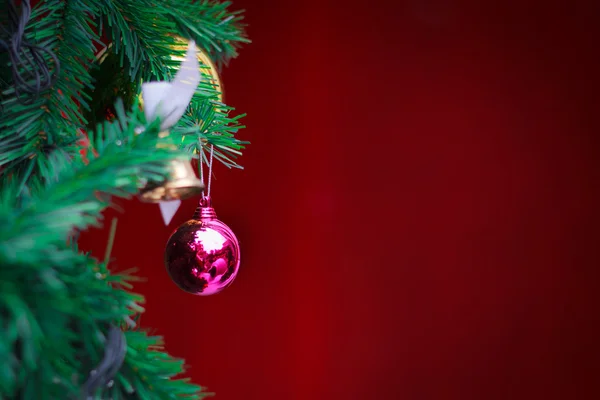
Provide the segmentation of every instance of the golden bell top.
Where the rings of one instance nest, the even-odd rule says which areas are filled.
[[[190,162],[179,159],[175,159],[170,162],[169,170],[169,178],[165,181],[159,184],[149,186],[141,190],[139,197],[141,201],[151,203],[157,203],[163,201],[182,200],[200,195],[204,190],[205,187],[202,181],[198,179],[191,166]]]

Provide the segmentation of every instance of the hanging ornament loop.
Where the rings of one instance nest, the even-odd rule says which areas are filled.
[[[207,161],[208,169],[208,179],[207,192],[206,196],[203,189],[202,193],[202,198],[210,197],[211,193],[212,170],[213,166],[214,145],[211,144],[210,154],[208,163]],[[204,184],[203,165],[203,161],[204,153],[202,150],[199,162],[200,175],[200,179]]]
[[[211,199],[209,196],[205,196],[200,199],[198,207],[197,207],[192,219],[201,221],[216,220],[217,216],[215,211],[211,203]]]

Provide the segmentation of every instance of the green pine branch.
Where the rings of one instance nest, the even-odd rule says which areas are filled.
[[[52,249],[40,247],[35,249],[40,258],[46,256],[47,260],[9,261],[0,249],[0,321],[6,329],[0,330],[0,357],[5,361],[0,367],[0,398],[13,398],[18,391],[26,399],[57,398],[78,399],[81,388],[103,355],[108,324],[132,324],[131,316],[142,310],[143,297],[122,290],[130,277],[110,274],[106,265],[63,245]],[[130,399],[157,400],[186,398],[199,399],[207,395],[201,387],[178,377],[183,371],[183,361],[170,357],[162,348],[162,339],[137,330],[126,330],[127,352],[123,365],[108,386],[97,389],[96,398]]]
[[[174,60],[173,55],[183,57],[185,49],[176,49],[177,41],[174,35],[177,31],[175,23],[167,18],[165,9],[151,0],[98,0],[100,4],[97,16],[100,32],[106,34],[115,53],[119,55],[121,66],[135,84],[139,86],[144,81],[160,79],[170,79],[170,68],[174,68],[180,63]]]
[[[201,399],[213,394],[204,391],[203,387],[191,383],[185,378],[177,378],[184,369],[183,360],[173,358],[164,352],[162,338],[158,336],[150,336],[147,332],[131,330],[126,332],[127,344],[127,353],[124,364],[116,380],[117,384],[109,393],[114,400],[125,398],[118,396],[123,393],[136,393],[138,398],[148,400],[179,399],[183,397],[190,399]]]
[[[99,24],[101,31],[107,33],[117,53],[121,55],[121,62],[134,82],[169,78],[173,69],[178,63],[173,61],[173,56],[182,57],[186,51],[179,44],[177,37],[194,39],[200,49],[206,52],[215,63],[222,64],[237,56],[239,47],[244,43],[249,43],[244,28],[241,11],[229,11],[230,3],[211,0],[138,0],[134,2],[126,0],[98,0],[100,13]]]
[[[235,160],[241,153],[247,143],[236,138],[235,134],[245,127],[238,122],[245,116],[240,114],[232,118],[229,114],[232,109],[222,104],[209,101],[199,96],[193,99],[186,113],[172,131],[174,137],[181,136],[180,146],[192,154],[202,154],[209,144],[214,146],[214,159],[230,168],[242,168]]]
[[[177,24],[179,31],[184,37],[189,37],[195,40],[199,47],[206,51],[209,57],[219,66],[226,64],[233,58],[237,57],[239,47],[243,44],[250,42],[245,33],[242,11],[230,11],[231,2],[227,1],[222,2],[211,0],[202,0],[198,1],[190,0],[181,1],[175,0],[162,0],[158,3],[163,5],[170,18]]]
[[[105,265],[67,245],[71,232],[99,223],[102,212],[109,204],[104,195],[127,197],[137,193],[142,183],[163,180],[168,174],[167,165],[174,156],[185,154],[157,145],[170,143],[170,138],[159,138],[159,121],[146,121],[143,113],[136,104],[128,115],[122,107],[117,107],[118,119],[112,123],[106,122],[90,135],[90,143],[85,148],[88,160],[73,159],[56,170],[56,179],[28,188],[27,196],[19,198],[15,195],[20,189],[17,181],[7,181],[0,196],[0,223],[3,228],[0,234],[0,327],[0,359],[8,360],[0,369],[0,398],[14,396],[17,390],[27,398],[38,399],[56,393],[56,398],[65,398],[64,391],[75,397],[90,371],[102,358],[103,339],[109,323],[132,324],[132,316],[142,310],[138,303],[144,299],[125,290],[129,277],[110,274]],[[110,389],[116,398],[126,398],[133,393],[140,399],[166,399],[191,394],[191,398],[200,398],[200,387],[174,377],[182,372],[182,364],[155,348],[159,343],[156,338],[144,338],[141,333],[128,333],[128,351],[124,366]]]
[[[134,195],[144,183],[162,181],[168,174],[167,166],[170,159],[183,155],[164,148],[157,148],[157,144],[171,139],[159,139],[158,134],[159,126],[157,121],[147,122],[139,108],[134,106],[134,111],[128,115],[119,107],[119,120],[99,126],[97,131],[89,134],[89,145],[79,148],[87,150],[88,164],[81,155],[61,164],[54,163],[54,175],[41,184],[30,188],[32,198],[16,209],[5,207],[7,222],[0,237],[0,247],[5,247],[17,257],[22,257],[21,252],[25,252],[32,244],[52,243],[57,240],[66,239],[69,232],[95,224],[102,210],[107,206],[107,202],[98,198],[98,193],[126,197]],[[4,198],[12,208],[17,206],[18,193],[10,193],[19,189],[16,184],[3,188]],[[19,232],[29,232],[30,236],[25,237]],[[29,218],[33,214],[37,215],[36,220]],[[44,229],[35,229],[40,225]]]
[[[60,63],[60,73],[53,88],[41,94],[37,99],[30,93],[21,94],[21,102],[17,97],[14,87],[10,86],[2,93],[0,120],[0,167],[5,171],[9,171],[15,179],[26,181],[38,172],[45,176],[51,175],[54,164],[48,155],[52,153],[55,159],[61,155],[54,149],[63,149],[63,159],[71,158],[70,145],[76,141],[80,134],[74,127],[79,127],[85,123],[81,110],[87,109],[87,98],[84,94],[84,90],[92,85],[89,69],[94,56],[93,42],[99,40],[94,31],[94,23],[91,17],[96,11],[96,2],[88,0],[72,0],[67,2],[60,0],[47,0],[42,2],[33,10],[30,23],[26,28],[26,34],[30,41],[54,51]],[[56,68],[45,53],[44,58],[51,68]]]

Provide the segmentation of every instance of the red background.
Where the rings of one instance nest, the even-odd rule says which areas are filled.
[[[195,200],[186,201],[168,228],[163,226],[157,206],[120,201],[124,213],[108,212],[119,219],[114,255],[116,269],[137,266],[148,281],[135,288],[147,296],[147,311],[141,322],[166,337],[168,351],[187,360],[192,378],[217,393],[218,400],[287,399],[591,399],[600,397],[598,312],[594,297],[598,287],[598,220],[593,214],[598,204],[598,92],[592,82],[598,72],[598,10],[584,4],[554,5],[549,2],[519,2],[479,5],[440,0],[385,2],[234,0],[235,7],[245,8],[252,43],[223,74],[228,103],[249,114],[241,137],[252,142],[242,159],[245,171],[216,170],[213,198],[218,215],[240,236],[244,261],[235,284],[218,296],[203,298],[185,294],[171,283],[162,263],[163,247],[170,233],[193,213]],[[82,245],[103,255],[107,231],[94,231],[83,237]]]

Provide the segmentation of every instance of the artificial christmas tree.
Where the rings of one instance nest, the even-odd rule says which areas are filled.
[[[222,102],[221,87],[208,68],[219,68],[237,55],[238,46],[247,42],[240,12],[230,12],[228,2],[180,0],[44,0],[36,2],[5,0],[0,13],[0,107],[0,399],[151,399],[200,398],[206,395],[201,387],[178,377],[183,370],[183,361],[172,358],[161,349],[161,339],[140,330],[136,323],[143,298],[130,292],[132,276],[110,273],[108,256],[102,262],[78,250],[77,239],[79,231],[100,223],[102,211],[111,204],[111,197],[130,197],[169,181],[173,161],[189,162],[190,157],[204,157],[203,146],[210,146],[214,160],[233,168],[244,144],[233,135],[240,129],[239,118]],[[181,118],[165,129],[164,122],[168,115],[151,115],[139,99],[143,83],[174,80],[190,42],[200,49],[201,78]],[[207,58],[215,62],[213,66],[201,61]]]

